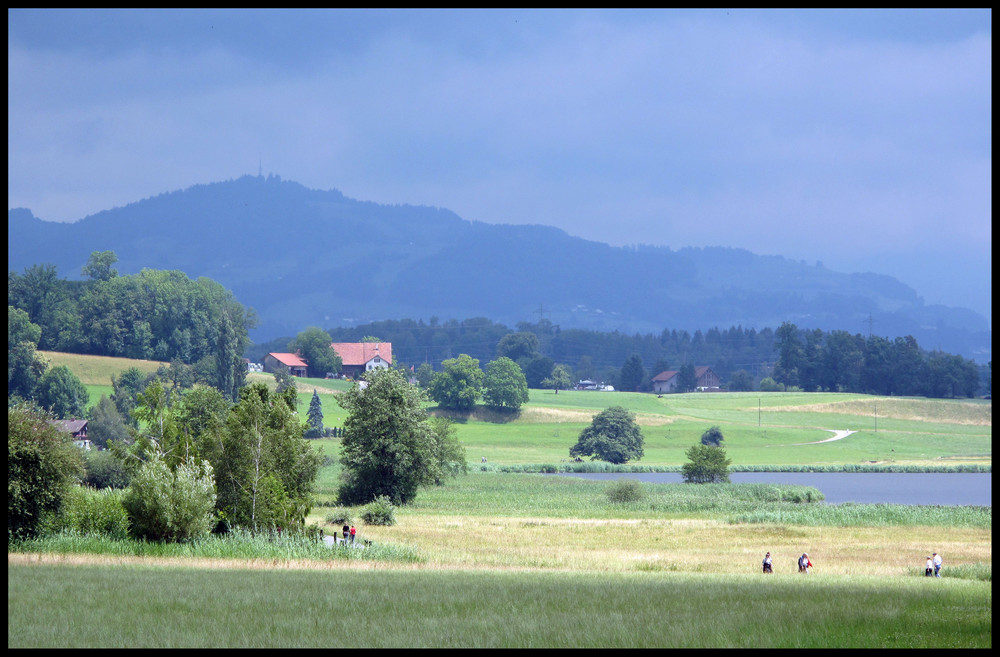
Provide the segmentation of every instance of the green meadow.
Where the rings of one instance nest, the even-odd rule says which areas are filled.
[[[395,526],[365,526],[358,508],[336,508],[338,439],[312,441],[328,457],[316,483],[316,503],[307,520],[314,533],[340,530],[328,519],[347,511],[370,546],[363,554],[261,538],[169,547],[61,535],[8,552],[8,647],[376,647],[991,648],[991,507],[919,507],[896,505],[828,505],[816,488],[759,484],[640,484],[640,499],[627,503],[612,502],[613,482],[502,472],[503,467],[571,464],[568,451],[595,413],[616,404],[634,411],[646,442],[640,466],[675,468],[708,427],[719,425],[733,466],[906,466],[933,469],[991,465],[991,401],[888,398],[836,393],[699,393],[676,395],[532,390],[530,402],[516,415],[481,410],[456,416],[429,405],[430,412],[450,417],[467,452],[470,473],[421,491],[414,502],[398,510]],[[299,411],[303,418],[315,388],[322,402],[326,426],[339,426],[344,414],[334,400],[350,383],[298,378]],[[946,557],[942,579],[922,577],[923,560],[934,550]],[[118,361],[94,370],[88,388],[131,363]],[[806,550],[816,566],[808,576],[796,573],[795,558]],[[776,559],[773,576],[758,572],[766,550]],[[99,621],[78,620],[99,600]],[[835,430],[856,432],[828,443]],[[249,377],[274,384],[270,374]]]

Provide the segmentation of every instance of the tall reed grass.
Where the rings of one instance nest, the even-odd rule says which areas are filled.
[[[175,557],[256,560],[304,560],[327,561],[334,560],[385,561],[415,563],[424,559],[415,547],[384,542],[365,544],[363,535],[356,544],[348,546],[341,544],[332,547],[323,542],[317,534],[278,532],[254,533],[238,530],[227,534],[211,536],[205,539],[184,543],[170,543],[111,538],[105,535],[64,531],[40,538],[8,544],[8,552],[56,554],[97,554],[109,556],[171,558]]]

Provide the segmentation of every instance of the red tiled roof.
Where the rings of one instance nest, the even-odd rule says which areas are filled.
[[[332,343],[331,346],[340,356],[344,366],[361,366],[373,359],[376,355],[391,364],[392,360],[392,344],[387,342],[376,343],[370,342],[362,343]]]
[[[679,373],[676,371],[664,371],[652,378],[653,381],[668,381]]]
[[[269,353],[268,355],[274,358],[284,365],[291,367],[308,367],[307,363],[300,358],[297,354],[285,353]]]

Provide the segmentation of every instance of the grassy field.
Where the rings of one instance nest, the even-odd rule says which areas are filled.
[[[30,551],[8,552],[8,647],[827,647],[991,647],[991,508],[823,504],[814,489],[753,484],[714,485],[642,484],[643,500],[625,505],[612,503],[606,492],[613,483],[539,475],[473,471],[443,486],[422,489],[415,502],[397,511],[397,526],[369,526],[360,521],[360,509],[349,509],[361,536],[380,548],[359,559],[269,545],[246,554],[209,544],[171,552],[154,546],[98,546],[70,536]],[[720,425],[733,464],[991,464],[991,401],[883,398],[851,394],[753,393],[668,395],[532,390],[530,403],[515,417],[483,411],[452,417],[474,471],[484,455],[491,464],[562,463],[591,416],[614,404],[635,411],[647,444],[641,464],[679,465],[707,427]],[[317,480],[317,505],[306,521],[329,532],[340,529],[326,522],[337,489],[339,440],[323,439],[312,442],[331,458]],[[340,381],[298,379],[299,413],[304,416],[314,388],[321,397],[326,426],[339,426],[344,416],[334,397],[349,385]],[[923,559],[934,550],[946,557],[943,579],[922,578]],[[94,365],[92,387],[133,362]],[[796,573],[795,558],[806,550],[816,567],[808,577]],[[775,558],[775,575],[758,574],[766,550]],[[857,431],[841,441],[819,442],[844,429]],[[249,377],[274,385],[270,374]]]
[[[526,573],[473,570],[433,571],[246,569],[60,564],[43,567],[8,563],[8,647],[123,648],[416,648],[609,648],[750,648],[773,647],[802,648],[991,648],[991,591],[989,583],[915,579],[691,575],[652,573],[619,574],[564,572]],[[86,591],[92,604],[81,608],[67,591]]]

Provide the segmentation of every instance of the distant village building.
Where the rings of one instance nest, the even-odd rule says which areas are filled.
[[[652,379],[654,393],[660,394],[673,392],[677,391],[679,371],[670,371],[661,372]],[[696,389],[701,390],[716,390],[720,388],[721,382],[718,376],[707,366],[699,366],[695,368]]]
[[[307,363],[300,357],[296,354],[284,353],[268,353],[263,360],[263,369],[268,372],[273,372],[280,368],[285,368],[291,376],[305,377],[307,370]]]
[[[87,438],[88,421],[75,419],[65,420],[59,419],[50,421],[59,431],[68,433],[73,437],[74,443],[79,447],[86,450],[90,450],[92,445],[91,440]]]
[[[368,371],[379,368],[389,368],[392,363],[392,343],[384,342],[363,342],[359,343],[332,343],[331,348],[335,350],[342,360],[342,372],[346,377],[355,378]]]

